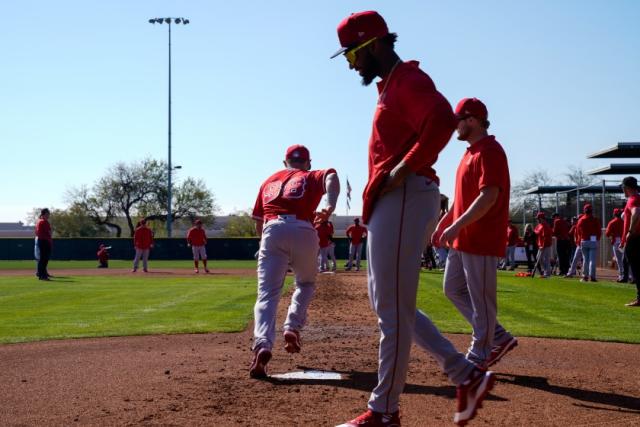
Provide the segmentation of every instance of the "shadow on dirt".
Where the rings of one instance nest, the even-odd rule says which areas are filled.
[[[497,374],[498,382],[535,389],[551,393],[569,397],[586,402],[608,405],[617,408],[625,408],[633,411],[627,411],[633,413],[640,414],[640,398],[613,393],[595,391],[550,384],[547,378],[543,377],[505,374]],[[605,410],[609,408],[596,408]]]

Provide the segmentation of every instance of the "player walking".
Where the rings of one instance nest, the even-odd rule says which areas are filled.
[[[405,385],[412,339],[436,358],[457,389],[458,408],[453,420],[462,425],[473,417],[495,381],[494,373],[481,371],[465,358],[437,329],[426,315],[415,308],[422,250],[438,219],[440,200],[437,175],[432,167],[439,153],[450,139],[456,124],[450,104],[436,89],[430,77],[420,69],[416,61],[402,62],[394,50],[397,35],[389,32],[385,21],[376,11],[354,13],[339,24],[337,31],[342,48],[334,56],[343,53],[351,68],[359,73],[365,86],[379,76],[382,80],[377,84],[379,96],[369,143],[369,178],[363,194],[363,221],[368,227],[368,287],[371,304],[376,313],[381,334],[379,353],[378,383],[369,400],[367,411],[343,426],[400,426],[399,399]]]
[[[624,223],[621,247],[627,257],[631,271],[635,280],[637,291],[636,300],[626,304],[626,306],[633,307],[640,307],[640,197],[638,184],[635,177],[630,176],[623,179],[622,186],[625,195],[628,199],[623,212],[624,219]]]
[[[355,259],[355,266],[356,272],[360,270],[362,246],[362,241],[367,235],[367,231],[366,227],[360,225],[360,220],[355,217],[354,223],[347,228],[346,233],[350,243],[349,259],[345,269],[348,271],[353,267]]]
[[[488,135],[489,122],[486,106],[477,98],[466,98],[459,102],[456,109],[458,140],[468,141],[469,146],[461,159],[456,175],[454,205],[437,226],[434,237],[439,243],[450,247],[444,277],[444,292],[451,301],[472,326],[473,332],[471,345],[467,353],[467,358],[478,366],[487,368],[495,363],[517,345],[517,340],[497,322],[497,274],[495,266],[507,243],[507,227],[510,223],[508,215],[510,190],[510,178],[506,154],[493,135]]]
[[[195,222],[193,227],[188,230],[186,239],[188,246],[191,246],[194,260],[194,272],[199,274],[199,259],[201,259],[206,273],[210,272],[207,266],[207,258],[206,247],[207,239],[205,231],[203,228],[203,222],[198,218]]]
[[[135,254],[132,272],[135,273],[138,268],[140,258],[142,258],[143,264],[143,271],[148,273],[148,261],[149,255],[154,243],[153,233],[151,229],[146,226],[146,220],[142,219],[134,232],[134,242]]]
[[[324,220],[317,222],[314,226],[318,235],[320,251],[319,250],[320,258],[320,262],[319,271],[324,272],[329,270],[329,254],[331,246],[331,237],[334,231],[332,226],[328,220]]]
[[[622,209],[616,208],[613,211],[613,218],[608,223],[606,229],[605,234],[610,240],[612,246],[612,250],[618,270],[618,282],[622,282],[624,277],[624,255],[620,248],[624,225],[624,221],[622,219]]]
[[[587,203],[583,208],[584,215],[580,217],[576,226],[577,233],[583,256],[583,276],[580,282],[588,282],[589,280],[596,283],[596,259],[598,247],[598,243],[601,237],[601,228],[599,220],[593,216],[593,209],[591,204]]]
[[[544,212],[538,212],[536,217],[538,221],[538,225],[535,227],[534,231],[537,237],[538,245],[538,251],[537,258],[538,264],[542,266],[543,275],[540,278],[549,278],[551,274],[551,265],[550,263],[551,259],[552,241],[553,233],[552,229],[546,220]]]
[[[266,366],[271,358],[275,337],[275,324],[277,309],[287,269],[291,266],[295,276],[295,288],[284,326],[285,350],[291,353],[300,352],[300,331],[305,324],[307,309],[313,297],[317,272],[318,236],[312,224],[315,211],[325,191],[327,195],[326,207],[315,216],[320,220],[326,220],[335,208],[340,189],[338,177],[334,169],[311,171],[311,163],[308,149],[301,145],[294,145],[287,149],[284,163],[286,167],[269,177],[260,188],[253,212],[257,233],[261,238],[257,269],[258,283],[258,295],[254,310],[255,321],[253,350],[254,355],[249,374],[254,378],[267,377]]]

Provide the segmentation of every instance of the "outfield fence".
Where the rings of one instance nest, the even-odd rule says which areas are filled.
[[[59,238],[53,240],[52,260],[95,260],[99,245],[111,246],[109,253],[111,259],[131,259],[135,256],[132,239],[128,238]],[[255,254],[259,247],[259,240],[255,238],[210,238],[206,246],[209,259],[236,260],[245,260],[254,259]],[[184,259],[192,259],[192,249],[188,247],[184,238],[157,238],[151,253],[153,259],[169,260]],[[34,260],[34,238],[2,238],[0,242],[0,260]],[[342,259],[348,258],[348,240],[344,238],[334,238],[336,245],[335,253],[337,258]],[[365,260],[366,254],[363,248],[362,256]]]

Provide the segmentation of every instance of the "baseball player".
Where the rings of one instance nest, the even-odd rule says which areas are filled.
[[[353,267],[355,258],[355,270],[359,272],[360,268],[362,247],[362,241],[367,235],[367,231],[366,227],[361,226],[359,218],[355,218],[354,223],[347,228],[346,233],[350,243],[349,259],[345,269],[348,271]]]
[[[576,275],[579,263],[583,263],[583,256],[578,237],[577,228],[577,222],[579,218],[573,216],[572,221],[572,225],[569,232],[569,235],[575,248],[570,267],[568,272],[565,277],[570,279]]]
[[[389,32],[385,20],[374,10],[351,14],[338,25],[338,37],[342,47],[333,57],[343,53],[351,69],[359,73],[365,86],[378,77],[382,79],[377,84],[379,94],[369,144],[369,178],[364,191],[362,222],[368,226],[368,286],[370,302],[377,316],[381,334],[379,353],[378,382],[369,399],[367,411],[342,426],[400,426],[399,400],[405,384],[412,341],[424,348],[436,359],[457,388],[457,409],[453,420],[462,425],[473,417],[495,381],[494,373],[482,371],[469,361],[442,335],[425,314],[415,309],[422,251],[437,221],[440,205],[438,178],[432,166],[452,135],[456,123],[450,104],[436,89],[430,77],[420,69],[416,61],[403,62],[394,50],[397,34]]]
[[[472,341],[467,353],[467,358],[476,365],[487,368],[498,362],[503,356],[517,345],[517,340],[503,328],[497,320],[497,274],[495,266],[499,257],[503,255],[508,240],[510,180],[507,158],[503,148],[487,130],[489,126],[487,107],[477,98],[465,98],[458,103],[455,111],[458,122],[457,131],[459,140],[466,141],[469,145],[459,164],[456,174],[455,194],[452,208],[440,221],[433,236],[441,245],[450,247],[444,277],[444,293],[473,327]]]
[[[613,211],[613,218],[608,223],[606,229],[605,234],[609,239],[612,246],[612,250],[618,270],[618,277],[617,282],[623,282],[624,274],[624,256],[620,248],[621,241],[624,225],[622,218],[622,210],[616,207]]]
[[[134,230],[134,242],[135,254],[132,272],[135,273],[138,268],[140,258],[142,258],[143,264],[143,271],[148,273],[148,260],[150,252],[154,245],[153,233],[151,229],[147,227],[145,218],[138,223],[138,227]]]
[[[103,244],[99,244],[99,249],[97,252],[97,256],[99,264],[97,268],[108,268],[108,264],[109,256],[108,250],[112,247],[108,247]]]
[[[552,234],[552,230],[545,218],[544,212],[538,212],[537,216],[536,216],[538,223],[534,230],[538,240],[538,251],[537,258],[542,266],[543,275],[540,278],[549,278],[551,272],[550,257],[551,259]]]
[[[637,295],[635,300],[625,304],[629,307],[640,307],[640,200],[639,187],[635,177],[630,176],[623,179],[622,186],[625,195],[628,199],[623,212],[624,223],[621,246],[628,260],[629,266],[634,277],[637,290]]]
[[[274,173],[261,185],[253,211],[257,233],[261,238],[257,269],[258,283],[258,293],[254,311],[255,322],[254,329],[253,358],[249,373],[252,378],[263,378],[267,376],[267,364],[271,358],[275,337],[275,324],[277,309],[287,269],[291,267],[295,276],[295,288],[284,325],[285,350],[290,353],[300,352],[300,332],[306,321],[307,309],[313,297],[317,272],[318,236],[313,226],[314,212],[325,193],[327,194],[326,208],[315,214],[315,220],[325,221],[335,209],[340,188],[338,177],[334,169],[312,171],[309,150],[301,145],[293,145],[287,149],[284,162],[286,169]]]
[[[326,220],[318,222],[314,226],[318,235],[319,240],[320,254],[320,262],[319,271],[324,272],[329,270],[329,253],[332,241],[330,239],[333,233],[333,226],[329,224],[329,221]]]
[[[48,272],[48,264],[52,250],[52,230],[49,222],[50,212],[48,208],[42,209],[38,220],[35,227],[35,244],[37,255],[37,272],[36,274],[39,280],[49,281],[51,276]]]
[[[596,283],[596,260],[598,247],[598,243],[601,237],[601,228],[599,220],[593,216],[593,209],[591,204],[587,203],[583,208],[584,215],[579,219],[576,228],[584,260],[583,265],[583,276],[580,282],[588,282],[589,280]]]
[[[569,235],[570,227],[569,223],[557,213],[552,214],[553,224],[553,234],[556,238],[556,243],[558,259],[559,273],[560,275],[564,276],[569,272],[571,257],[571,240]]]
[[[329,226],[330,224],[331,230],[331,234],[329,237],[330,244],[328,250],[328,256],[329,260],[333,263],[331,270],[335,272],[337,269],[337,262],[335,254],[335,250],[336,244],[333,238],[334,231],[334,227],[332,221],[328,221]]]
[[[507,249],[506,254],[502,268],[506,270],[507,268],[511,271],[515,270],[516,265],[515,258],[515,253],[517,244],[520,240],[518,228],[512,223],[510,218],[507,228]]]
[[[206,249],[207,237],[201,220],[198,218],[195,222],[193,227],[188,230],[186,239],[188,246],[191,246],[194,260],[194,272],[199,274],[199,259],[202,260],[206,274],[210,272],[207,266],[207,258]]]

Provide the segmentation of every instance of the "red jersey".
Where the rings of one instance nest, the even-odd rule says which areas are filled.
[[[507,245],[510,246],[516,246],[519,240],[519,232],[517,227],[512,224],[511,224],[507,226]]]
[[[605,235],[610,238],[611,243],[614,244],[617,238],[622,238],[624,223],[622,219],[614,215],[614,218],[608,223],[606,228]]]
[[[193,246],[202,246],[206,245],[207,240],[205,231],[203,228],[199,228],[194,226],[188,230],[187,237],[187,242]]]
[[[363,238],[367,236],[367,230],[364,226],[352,224],[352,225],[348,227],[346,231],[346,235],[351,239],[351,244],[357,245],[362,242]]]
[[[601,234],[601,228],[600,223],[598,219],[589,214],[584,214],[578,221],[576,226],[576,230],[578,237],[579,241],[587,241],[592,240],[592,236],[595,236],[596,240],[600,240]]]
[[[625,243],[628,232],[632,231],[632,235],[633,234],[639,231],[637,230],[630,230],[630,224],[632,213],[632,208],[640,208],[640,194],[636,194],[629,197],[626,204],[623,212],[624,216],[624,225],[622,239],[623,244]]]
[[[298,219],[311,222],[314,217],[314,213],[323,195],[326,191],[325,184],[325,179],[328,174],[335,173],[334,169],[307,171],[296,169],[284,169],[270,176],[261,186],[252,213],[254,219],[266,221],[274,219],[279,215],[295,215]]]
[[[576,245],[579,245],[580,243],[578,240],[576,230],[576,224],[572,225],[569,231],[569,235]]]
[[[50,224],[47,219],[41,218],[36,222],[35,233],[36,237],[40,240],[46,240],[52,243],[52,232]]]
[[[103,248],[98,250],[97,255],[98,260],[102,263],[106,263],[107,262],[109,258],[108,251],[106,248]]]
[[[319,245],[321,249],[327,247],[331,244],[330,237],[334,234],[334,230],[332,225],[328,223],[321,223],[314,225],[319,238]]]
[[[544,219],[540,224],[537,225],[534,231],[538,238],[537,242],[539,248],[544,248],[552,246],[552,241],[553,233],[552,229]]]
[[[569,234],[570,226],[567,221],[562,218],[555,218],[553,225],[553,235],[559,240],[569,240],[570,238]]]
[[[454,222],[468,210],[471,205],[480,194],[480,190],[486,187],[495,186],[499,187],[499,194],[494,204],[484,216],[462,229],[453,243],[453,247],[457,250],[478,255],[503,257],[507,241],[507,228],[509,217],[510,177],[506,155],[500,144],[496,141],[494,136],[488,136],[468,147],[460,162],[456,173],[455,192],[452,222]]]
[[[135,229],[134,236],[134,247],[140,249],[145,250],[150,248],[153,244],[153,234],[150,228],[145,226],[141,226]]]
[[[363,193],[363,223],[367,223],[370,217],[382,183],[393,169],[402,159],[415,173],[438,183],[438,178],[432,166],[436,161],[441,150],[445,147],[457,125],[451,106],[444,96],[438,92],[431,78],[418,67],[419,63],[415,61],[398,63],[389,76],[377,83],[379,97],[373,121],[372,131],[369,142],[368,167],[368,181]]]

